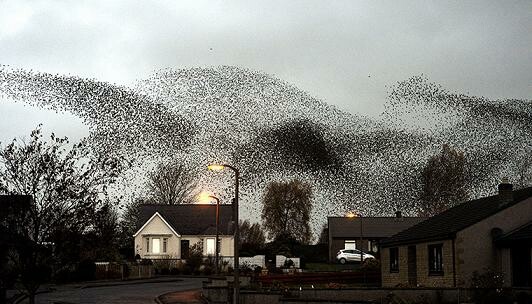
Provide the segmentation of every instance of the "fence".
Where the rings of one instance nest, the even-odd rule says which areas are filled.
[[[249,257],[239,257],[239,261],[241,266],[249,266],[254,267],[259,266],[263,268],[267,267],[266,266],[266,262],[265,255],[255,255],[257,256]],[[226,263],[227,263],[227,265],[231,266],[235,265],[233,264],[234,258],[232,257],[221,257],[221,260]]]
[[[154,276],[153,265],[122,264],[118,263],[100,262],[95,262],[95,280],[104,280],[119,279],[123,280],[130,279],[135,279],[150,278]]]

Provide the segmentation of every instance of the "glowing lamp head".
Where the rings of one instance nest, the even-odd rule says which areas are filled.
[[[215,171],[220,171],[224,169],[225,167],[225,166],[217,164],[210,164],[212,165],[208,165],[208,170]]]
[[[213,195],[212,195],[205,191],[202,191],[202,192],[198,194],[197,198],[200,203],[205,203],[203,204],[211,203],[214,199],[218,204],[219,202],[219,198]]]
[[[212,199],[210,194],[204,191],[202,191],[198,196],[198,201],[202,203],[207,203],[211,202]]]
[[[357,217],[357,215],[356,214],[352,212],[348,212],[346,215],[346,217],[351,218]]]

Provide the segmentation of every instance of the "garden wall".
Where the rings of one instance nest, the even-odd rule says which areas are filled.
[[[456,303],[469,302],[474,290],[469,289],[462,289],[446,288],[442,289],[420,288],[414,288],[410,289],[402,288],[352,288],[348,289],[313,289],[293,290],[284,296],[278,291],[269,292],[263,291],[255,291],[241,290],[241,304],[277,304],[300,303],[321,303],[325,301],[328,303],[353,303],[369,301],[375,301],[378,303],[408,303]],[[227,288],[221,287],[203,287],[203,295],[209,303],[226,303],[230,292]],[[518,293],[524,292],[532,294],[532,290],[519,290],[515,289],[508,291],[515,296]],[[485,290],[485,292],[490,292],[490,290]]]

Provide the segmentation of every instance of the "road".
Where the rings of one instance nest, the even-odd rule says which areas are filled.
[[[178,291],[196,289],[201,288],[201,282],[205,279],[197,278],[183,278],[183,281],[175,282],[169,282],[151,283],[98,287],[82,289],[78,288],[72,288],[61,290],[57,290],[53,292],[40,294],[36,296],[36,304],[51,304],[57,302],[64,302],[80,304],[94,304],[99,303],[120,304],[124,303],[137,304],[155,303],[154,298],[159,295],[173,291]]]

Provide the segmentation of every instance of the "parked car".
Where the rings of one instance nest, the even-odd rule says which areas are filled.
[[[368,253],[363,252],[357,249],[343,249],[338,251],[336,258],[338,262],[342,264],[346,264],[348,262],[361,262],[362,260],[362,256],[364,261],[368,259],[374,259],[376,258],[372,255]]]

